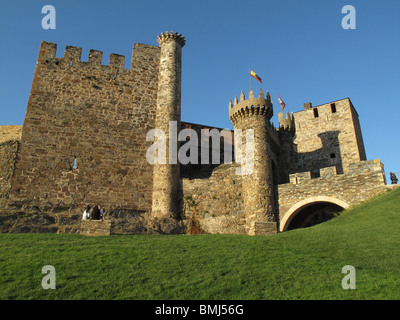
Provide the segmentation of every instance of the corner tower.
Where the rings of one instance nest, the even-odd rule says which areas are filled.
[[[268,92],[266,99],[260,88],[259,97],[255,97],[251,89],[247,101],[242,91],[239,101],[236,96],[233,105],[230,101],[229,108],[229,113],[230,119],[234,126],[235,132],[240,129],[242,130],[242,137],[241,150],[236,150],[236,154],[240,151],[243,159],[249,160],[249,153],[254,152],[254,168],[246,174],[242,175],[243,195],[246,218],[246,232],[251,235],[266,234],[277,233],[277,223],[275,203],[275,194],[274,190],[270,141],[271,125],[269,121],[273,114],[273,110],[271,98]],[[246,146],[252,141],[247,139],[247,132],[252,129],[254,130],[254,145]],[[242,167],[247,164],[242,162]]]
[[[280,179],[279,183],[289,183],[289,174],[292,173],[294,160],[294,137],[296,132],[295,125],[294,116],[289,114],[289,112],[286,113],[286,118],[284,118],[283,114],[280,110],[278,114],[279,123],[279,127],[277,131],[279,138],[281,147],[280,149],[278,165],[279,167]]]
[[[161,130],[165,133],[166,140],[165,143],[170,149],[166,156],[166,164],[155,163],[153,171],[152,215],[156,218],[177,218],[179,205],[180,167],[177,161],[178,140],[177,136],[181,121],[181,62],[182,48],[185,44],[185,38],[180,34],[171,32],[167,32],[158,36],[157,40],[161,48],[158,79],[158,87],[155,128]],[[170,130],[174,128],[178,130]]]

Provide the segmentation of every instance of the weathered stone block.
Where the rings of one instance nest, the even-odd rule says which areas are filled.
[[[111,226],[111,222],[106,220],[105,221],[97,220],[90,220],[92,221],[86,220],[87,221],[83,220],[81,222],[80,233],[81,235],[90,236],[109,236],[110,234]]]
[[[255,222],[251,222],[249,231],[248,232],[249,235],[268,235],[277,233],[277,223],[275,222],[261,221],[253,221]]]
[[[335,176],[337,174],[337,170],[335,166],[331,166],[333,167],[321,168],[320,170],[320,174],[321,178],[329,178]]]

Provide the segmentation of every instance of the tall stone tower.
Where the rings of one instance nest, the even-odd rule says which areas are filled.
[[[154,218],[176,218],[178,213],[180,182],[180,167],[177,160],[178,142],[178,130],[180,130],[181,116],[181,60],[182,48],[185,43],[185,38],[180,34],[171,32],[167,32],[160,35],[157,39],[161,49],[158,79],[158,89],[156,115],[155,128],[161,130],[165,133],[167,150],[166,159],[166,164],[155,163],[153,171],[153,185],[152,208],[152,214]]]
[[[286,118],[284,118],[283,114],[280,110],[278,114],[279,123],[279,127],[277,130],[281,146],[279,156],[279,183],[289,183],[289,174],[293,172],[294,155],[294,138],[296,130],[295,125],[294,116],[289,114],[289,112],[286,113]]]
[[[251,235],[277,233],[277,227],[275,206],[272,165],[270,142],[269,144],[272,127],[269,121],[273,114],[272,100],[268,92],[266,99],[261,89],[257,99],[251,89],[247,101],[242,91],[239,102],[235,97],[234,105],[230,101],[229,110],[230,119],[234,126],[235,131],[241,128],[242,132],[242,137],[241,150],[237,150],[236,154],[241,151],[243,159],[248,158],[249,154],[254,150],[254,168],[247,173],[242,175],[244,207],[246,215],[246,232]],[[247,141],[247,136],[246,132],[250,129],[254,129],[254,146],[247,146],[251,141]],[[242,166],[247,164],[242,162]]]

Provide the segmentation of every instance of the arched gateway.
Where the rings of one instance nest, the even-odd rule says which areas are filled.
[[[330,219],[334,213],[339,212],[349,207],[349,204],[339,199],[327,196],[315,196],[303,200],[295,204],[286,212],[280,222],[280,232],[292,229],[304,227],[319,223]]]

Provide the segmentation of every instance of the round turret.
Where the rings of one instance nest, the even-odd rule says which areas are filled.
[[[175,33],[166,31],[167,32],[163,33],[157,37],[157,41],[161,47],[162,43],[169,40],[173,40],[180,44],[181,48],[182,47],[185,45],[186,41],[184,37],[176,32]]]
[[[262,90],[260,89],[259,93],[259,97],[254,97],[254,93],[251,88],[249,94],[249,99],[246,100],[242,90],[239,103],[236,96],[233,105],[231,100],[229,106],[229,116],[231,121],[234,125],[241,119],[245,117],[256,115],[265,116],[269,121],[273,115],[273,111],[271,98],[268,92],[266,99]]]
[[[248,99],[246,100],[242,91],[239,103],[236,96],[233,105],[231,100],[229,106],[229,117],[235,128],[235,147],[239,147],[235,150],[236,158],[246,173],[242,175],[244,209],[246,216],[246,232],[251,235],[275,233],[277,229],[275,203],[275,195],[273,182],[272,157],[271,135],[275,134],[269,121],[273,115],[273,108],[271,98],[268,92],[266,99],[260,88],[259,97],[254,97],[254,91],[250,90]],[[242,140],[236,141],[236,137]]]

